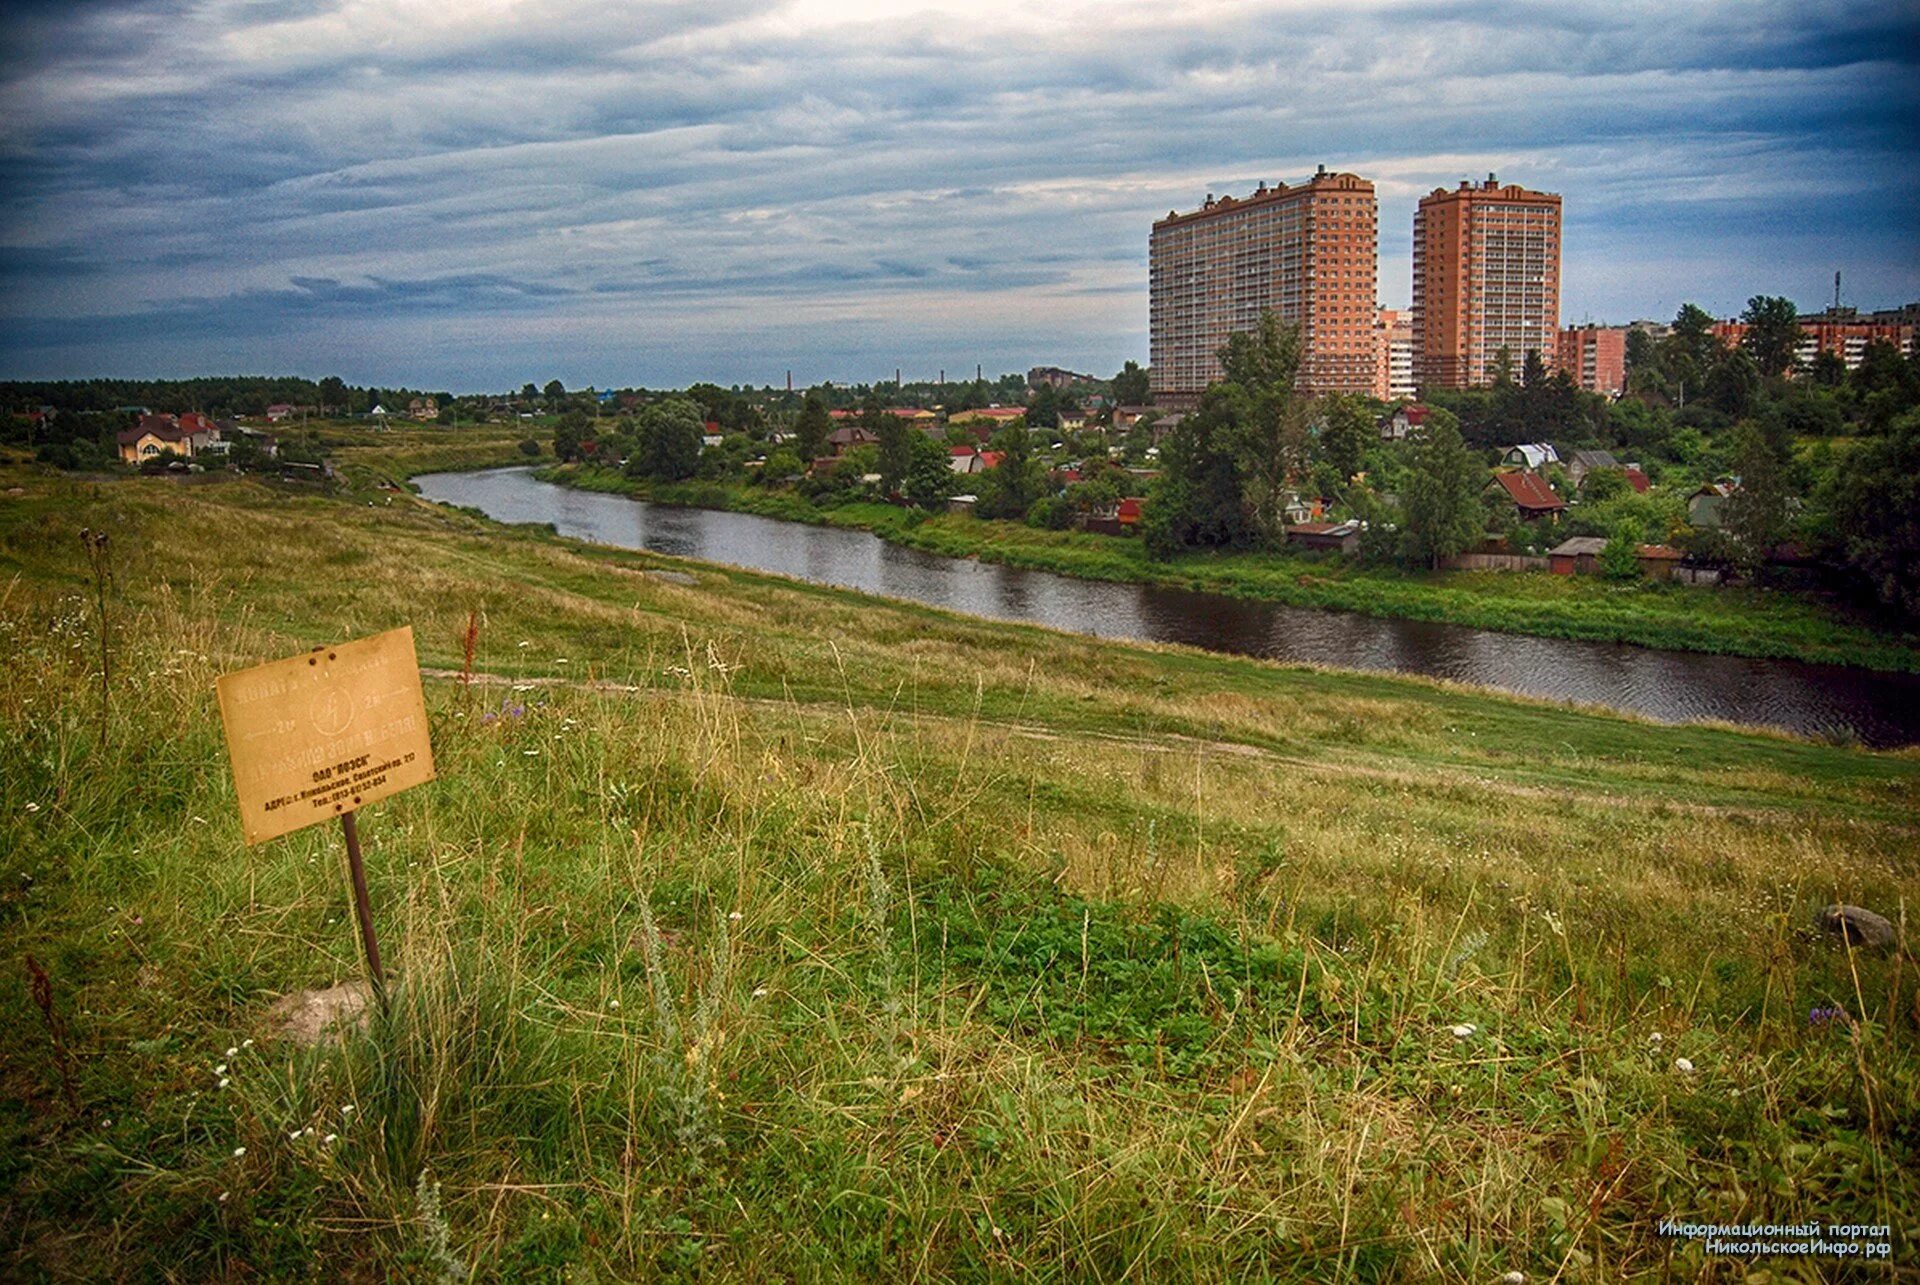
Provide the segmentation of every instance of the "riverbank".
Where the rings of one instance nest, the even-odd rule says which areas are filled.
[[[1891,1223],[1898,1261],[1920,1225],[1920,1059],[1910,966],[1837,950],[1804,927],[1826,901],[1916,905],[1920,759],[1706,727],[1667,727],[1435,684],[1100,641],[500,526],[452,510],[223,479],[130,478],[93,486],[23,469],[0,478],[0,870],[8,952],[46,965],[79,1109],[25,985],[1,987],[4,1274],[387,1277],[451,1264],[488,1277],[574,1276],[1220,1278],[1546,1279],[1576,1262],[1597,1279],[1713,1271],[1700,1246],[1661,1236],[1660,1221]],[[381,945],[397,984],[391,1016],[312,1050],[277,1037],[274,998],[361,974],[334,829],[242,848],[212,686],[217,673],[406,623],[423,660],[438,781],[370,808],[360,821]],[[112,532],[111,681],[103,721],[83,529]]]
[[[880,503],[819,509],[791,492],[713,483],[652,484],[606,469],[550,464],[535,475],[562,485],[667,503],[751,513],[784,520],[862,529],[904,547],[1096,580],[1154,585],[1390,618],[1441,622],[1501,632],[1738,656],[1803,660],[1898,672],[1920,672],[1920,636],[1884,633],[1815,598],[1792,592],[1647,583],[1624,585],[1599,578],[1487,572],[1424,573],[1362,566],[1336,556],[1301,554],[1193,554],[1162,563],[1148,558],[1138,539],[1053,531],[944,513],[931,516]]]

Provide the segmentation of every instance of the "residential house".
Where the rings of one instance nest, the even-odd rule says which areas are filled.
[[[293,415],[295,409],[291,404],[277,403],[267,407],[266,414],[268,421],[276,423]]]
[[[1502,463],[1528,470],[1538,470],[1548,464],[1559,464],[1561,460],[1554,447],[1547,443],[1536,442],[1513,445],[1503,453]]]
[[[1717,529],[1721,526],[1725,501],[1738,489],[1738,483],[1730,481],[1704,484],[1689,496],[1686,505],[1687,521],[1694,527],[1704,529]]]
[[[1630,485],[1636,493],[1645,494],[1650,488],[1650,479],[1638,464],[1629,464],[1624,467],[1623,471]]]
[[[1586,477],[1593,471],[1605,469],[1619,470],[1622,466],[1609,450],[1572,450],[1566,460],[1566,467],[1569,478],[1576,488],[1582,486]]]
[[[133,426],[118,433],[116,439],[121,460],[130,463],[141,463],[168,453],[184,458],[191,457],[195,452],[194,432],[183,428],[172,415],[145,415]]]
[[[416,421],[429,422],[437,420],[439,413],[437,399],[431,397],[410,399],[407,414]]]
[[[830,456],[837,458],[861,445],[877,445],[879,439],[875,434],[861,425],[844,423],[827,434],[826,441]]]
[[[1127,535],[1137,531],[1141,519],[1145,500],[1141,497],[1127,497],[1106,508],[1088,513],[1082,521],[1082,528],[1089,532],[1112,535]]]
[[[1522,520],[1531,521],[1563,512],[1566,506],[1544,477],[1531,470],[1495,473],[1487,485],[1488,492],[1497,493],[1513,504]]]
[[[1399,407],[1377,423],[1382,441],[1404,441],[1426,423],[1431,409],[1420,403],[1410,403]]]
[[[1117,405],[1113,411],[1111,423],[1115,431],[1126,431],[1136,425],[1140,420],[1148,415],[1156,413],[1156,407],[1145,405]]]

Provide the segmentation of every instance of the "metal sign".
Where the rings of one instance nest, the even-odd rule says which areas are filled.
[[[435,778],[420,676],[411,627],[402,628],[219,677],[217,688],[247,845],[254,845],[318,822],[350,816],[356,809]]]

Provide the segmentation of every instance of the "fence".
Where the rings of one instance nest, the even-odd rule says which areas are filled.
[[[1467,553],[1441,560],[1441,568],[1448,570],[1483,571],[1547,571],[1551,565],[1546,557],[1510,554]]]

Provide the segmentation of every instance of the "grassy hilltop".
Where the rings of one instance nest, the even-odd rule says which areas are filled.
[[[1920,759],[1717,728],[1671,728],[1423,682],[1104,642],[511,529],[372,489],[332,498],[240,480],[143,479],[93,485],[11,470],[0,494],[0,969],[0,1275],[70,1277],[627,1278],[665,1272],[732,1278],[1358,1279],[1742,1278],[1746,1268],[1657,1235],[1658,1220],[1886,1222],[1908,1264],[1920,1220],[1920,1009],[1913,961],[1841,950],[1805,931],[1814,907],[1845,899],[1897,917],[1920,900]],[[422,654],[440,780],[368,810],[361,825],[394,1006],[364,1033],[310,1050],[273,1037],[272,1000],[362,972],[337,828],[242,848],[212,682],[219,672],[410,622]],[[109,532],[111,683],[102,727],[96,615],[80,529]],[[76,1111],[23,971],[28,952],[47,967],[72,1062]],[[479,623],[470,684],[459,679],[470,612]]]

